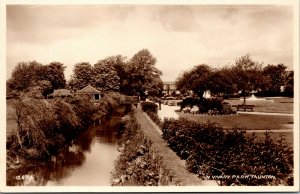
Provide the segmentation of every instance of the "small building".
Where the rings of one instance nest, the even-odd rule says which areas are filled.
[[[88,96],[93,100],[100,100],[101,98],[101,92],[95,88],[90,85],[87,86],[82,89],[77,91],[76,94],[79,95],[84,95]]]
[[[69,91],[71,90],[65,89],[56,89],[52,94],[48,94],[47,97],[47,99],[59,98],[63,98],[73,96],[73,94]]]
[[[163,82],[163,94],[168,95],[172,95],[172,93],[176,92],[176,87],[175,82],[167,81],[165,82]]]

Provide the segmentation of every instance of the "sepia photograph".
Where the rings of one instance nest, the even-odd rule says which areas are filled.
[[[1,142],[1,192],[53,192],[70,191],[85,192],[89,191],[132,192],[188,192],[221,191],[250,192],[299,191],[299,2],[295,0],[283,1],[187,1],[82,1],[1,1],[1,56],[2,102],[3,110]]]

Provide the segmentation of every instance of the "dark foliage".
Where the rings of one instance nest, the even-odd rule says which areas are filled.
[[[206,98],[198,99],[192,97],[188,97],[184,99],[179,103],[179,104],[181,108],[182,109],[186,107],[190,107],[197,106],[199,107],[199,111],[200,113],[219,114],[224,115],[229,114],[233,114],[234,112],[229,104],[224,102],[223,99],[224,98],[212,98],[204,99]]]
[[[181,158],[186,159],[188,169],[203,179],[209,176],[227,175],[231,175],[230,179],[219,179],[221,185],[284,185],[293,185],[293,150],[285,142],[283,138],[277,141],[271,139],[269,133],[266,132],[264,140],[254,136],[246,136],[244,130],[235,128],[230,130],[226,130],[214,123],[202,123],[181,119],[177,120],[171,119],[166,119],[163,124],[163,137],[169,145]],[[251,178],[232,178],[235,175],[251,175]],[[271,175],[273,178],[254,178],[259,175]]]
[[[143,102],[141,103],[142,109],[144,112],[152,112],[156,114],[158,110],[158,107],[155,103],[151,102]]]

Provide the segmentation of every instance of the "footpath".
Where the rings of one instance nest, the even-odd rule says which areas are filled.
[[[215,181],[211,180],[207,180],[203,181],[194,174],[189,172],[186,168],[185,160],[180,159],[170,148],[167,144],[162,138],[161,135],[162,133],[160,129],[147,115],[147,114],[142,111],[140,104],[135,110],[135,116],[139,124],[141,129],[147,137],[151,140],[153,148],[162,158],[164,165],[171,171],[176,175],[176,179],[179,179],[180,185],[185,186],[216,186],[218,185]]]

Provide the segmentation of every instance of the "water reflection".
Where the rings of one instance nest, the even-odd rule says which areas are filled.
[[[25,167],[21,169],[11,169],[7,171],[7,186],[28,186],[55,185],[84,186],[88,185],[99,186],[110,186],[111,172],[114,167],[114,161],[118,155],[116,142],[119,137],[118,133],[120,126],[120,116],[117,117],[112,117],[102,120],[101,124],[92,126],[84,132],[58,155],[52,158],[51,162],[40,164],[29,164]]]

